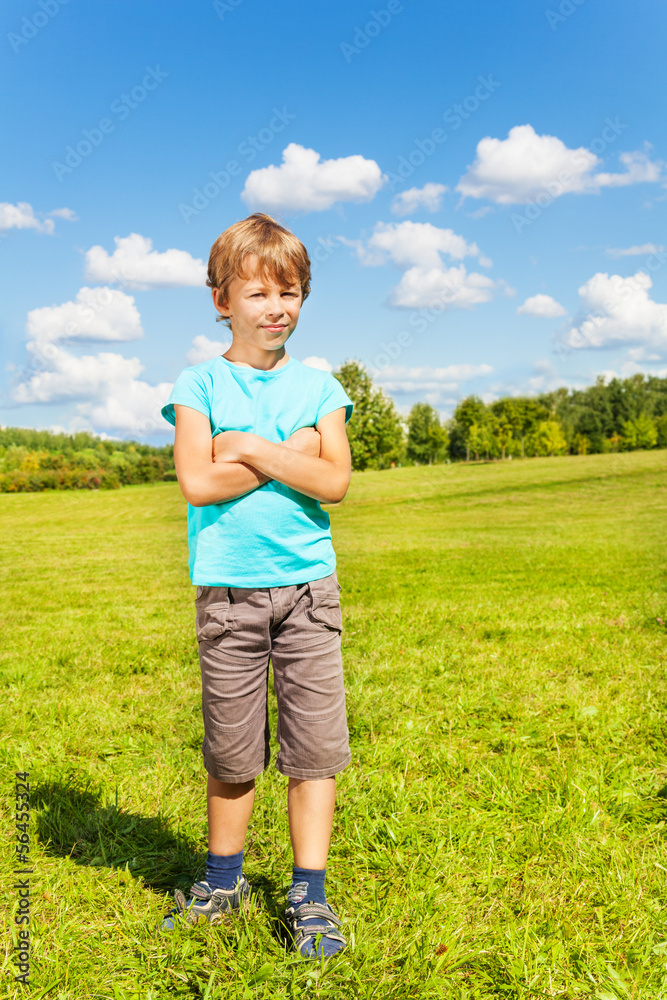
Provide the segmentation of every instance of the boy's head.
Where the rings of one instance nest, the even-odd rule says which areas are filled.
[[[227,300],[230,282],[235,278],[246,280],[252,276],[248,269],[249,257],[257,272],[285,287],[299,284],[303,302],[310,292],[310,261],[305,247],[297,237],[266,214],[256,213],[232,225],[221,234],[212,246],[209,257],[207,285],[213,290],[213,296],[217,306],[221,306]],[[228,316],[218,317],[230,325]]]

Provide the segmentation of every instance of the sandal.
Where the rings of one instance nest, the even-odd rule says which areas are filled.
[[[289,905],[285,911],[286,921],[291,931],[294,949],[304,957],[316,959],[322,957],[328,958],[345,947],[348,941],[338,929],[341,925],[341,921],[328,903],[303,902],[297,905]],[[327,946],[327,942],[339,945],[333,948]]]
[[[162,921],[161,927],[162,931],[172,931],[177,924],[195,925],[201,921],[215,924],[231,916],[246,906],[251,890],[246,878],[242,876],[235,888],[229,890],[217,889],[213,890],[206,881],[196,882],[190,890],[190,899],[186,900],[184,893],[178,888],[175,893],[175,906]]]

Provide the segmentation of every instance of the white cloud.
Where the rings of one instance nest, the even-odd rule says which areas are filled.
[[[638,151],[624,152],[619,155],[619,159],[627,169],[625,173],[616,174],[608,173],[600,173],[594,176],[593,181],[601,187],[617,187],[631,185],[637,183],[656,182],[661,179],[664,164],[660,161],[656,162],[650,160],[645,153]]]
[[[134,298],[121,291],[103,287],[95,288],[83,287],[77,294],[75,301],[69,301],[57,306],[51,306],[34,309],[28,312],[26,330],[30,341],[37,346],[65,339],[73,339],[91,341],[131,341],[143,337],[140,315],[134,303]]]
[[[411,188],[397,195],[393,200],[391,206],[391,211],[398,215],[405,215],[410,214],[421,209],[425,209],[433,213],[440,209],[444,193],[448,190],[447,186],[436,183],[428,183],[422,188]]]
[[[536,317],[551,318],[567,315],[565,308],[549,295],[543,294],[537,294],[528,298],[523,304],[517,308],[517,313]]]
[[[161,253],[152,249],[152,239],[133,233],[126,237],[115,237],[116,250],[110,256],[101,245],[93,246],[86,254],[86,278],[91,281],[108,282],[118,282],[131,289],[142,290],[153,288],[192,286],[205,286],[207,270],[202,260],[193,258],[188,252],[176,249],[169,249]]]
[[[626,168],[625,173],[592,173],[602,161],[585,147],[570,149],[556,136],[537,134],[531,124],[513,126],[505,140],[487,136],[478,142],[476,159],[459,182],[456,189],[463,197],[484,198],[499,204],[526,204],[541,195],[554,198],[567,193],[597,193],[604,187],[615,187],[660,179],[663,164],[651,162],[646,154],[640,151],[621,153],[619,158]]]
[[[483,395],[484,401],[489,403],[503,397],[516,397],[531,396],[554,391],[560,387],[575,388],[584,388],[590,385],[594,380],[594,376],[584,379],[579,378],[574,380],[559,374],[549,359],[539,359],[532,367],[532,374],[517,383],[504,381],[495,383],[491,386],[488,395]]]
[[[77,357],[54,344],[49,344],[47,354],[41,358],[27,345],[35,363],[35,370],[11,392],[13,401],[19,404],[43,404],[75,402],[76,415],[71,422],[71,427],[87,427],[104,436],[109,429],[125,433],[145,434],[152,433],[169,433],[169,428],[159,412],[172,390],[172,382],[152,385],[137,377],[145,368],[137,357],[126,358],[117,353],[107,352]]]
[[[632,246],[625,248],[606,248],[605,252],[609,255],[616,258],[626,256],[632,256],[661,254],[665,252],[665,246],[651,243],[644,243],[646,244]]]
[[[50,219],[41,220],[35,216],[32,206],[25,202],[20,202],[15,205],[10,203],[0,203],[0,230],[5,231],[13,228],[20,229],[32,229],[49,234],[54,233],[55,223]]]
[[[616,274],[597,273],[579,289],[580,303],[580,320],[565,333],[564,341],[570,348],[603,348],[623,344],[642,344],[662,351],[667,350],[667,303],[657,303],[648,294],[653,282],[647,273],[640,271],[628,279]]]
[[[357,244],[358,254],[363,265],[374,266],[385,263],[388,258],[398,266],[406,268],[411,266],[428,267],[441,267],[441,254],[445,254],[454,259],[460,260],[467,256],[479,256],[480,252],[475,242],[470,244],[451,229],[438,228],[430,223],[420,223],[406,221],[399,223],[377,223],[373,233],[365,247],[361,244]]]
[[[172,383],[161,383],[153,386],[143,380],[133,379],[124,384],[110,387],[104,399],[80,404],[76,407],[80,414],[88,419],[95,428],[111,428],[123,433],[151,434],[158,433],[167,434],[172,432],[160,412],[172,389]]]
[[[461,383],[482,376],[488,376],[494,369],[486,364],[455,364],[441,368],[425,366],[418,367],[398,366],[388,366],[372,374],[375,381],[388,392],[400,395],[419,394],[426,401],[435,406],[452,403],[451,395],[457,393]]]
[[[48,353],[48,370],[39,370],[14,389],[13,398],[17,403],[48,403],[70,399],[89,399],[130,382],[143,368],[138,358],[127,359],[117,353],[103,352],[96,355],[85,355],[79,358],[52,344]]]
[[[530,124],[512,127],[505,141],[487,136],[478,142],[476,160],[459,182],[457,189],[464,197],[485,198],[501,204],[521,203],[529,200],[545,190],[545,186],[558,178],[559,173],[568,174],[569,179],[564,186],[567,191],[585,191],[587,177],[598,162],[598,158],[583,147],[573,150],[568,149],[562,141],[553,135],[538,136]]]
[[[331,373],[333,371],[333,367],[326,358],[315,356],[309,356],[304,358],[302,363],[310,367]]]
[[[78,217],[74,211],[66,207],[53,210],[47,214],[53,217],[63,218],[68,221],[78,221]]]
[[[660,361],[661,359],[659,354],[649,352],[643,347],[638,348],[633,348],[628,350],[627,355],[629,360],[633,362],[648,361]]]
[[[486,215],[495,211],[494,206],[487,205],[483,206],[472,212],[468,213],[469,217],[475,219],[481,219]]]
[[[12,389],[12,399],[19,404],[49,403],[78,400],[77,410],[81,420],[96,419],[98,431],[106,426],[124,431],[145,432],[162,429],[154,401],[166,399],[172,385],[150,386],[137,378],[144,367],[138,358],[126,358],[117,353],[107,352],[77,357],[63,348],[58,341],[67,340],[114,342],[135,340],[143,336],[140,317],[132,297],[108,287],[94,288],[83,287],[74,300],[60,305],[32,310],[28,315],[26,327],[29,361],[25,378]],[[146,414],[149,404],[153,406],[150,428]]]
[[[537,361],[533,367],[533,375],[527,380],[527,394],[531,395],[539,393],[551,391],[561,385],[562,381],[556,371],[552,364],[549,360],[543,359]]]
[[[55,229],[55,224],[52,218],[47,217],[41,218],[35,214],[33,207],[28,202],[18,202],[17,204],[5,203],[0,203],[0,231],[6,231],[10,229],[31,229],[51,235]],[[70,221],[77,221],[77,217],[73,210],[66,207],[53,210],[48,213],[40,213],[50,217],[61,218]]]
[[[192,346],[187,354],[187,360],[189,365],[195,365],[210,360],[219,355],[224,354],[231,344],[231,341],[225,342],[211,340],[204,335],[198,335],[193,339]]]
[[[657,368],[650,368],[645,365],[641,365],[631,361],[626,361],[622,367],[622,372],[624,379],[636,374],[641,373],[645,375],[663,379],[667,377],[667,367]]]
[[[322,161],[319,152],[291,142],[283,152],[283,163],[279,166],[272,165],[251,172],[246,181],[241,197],[250,206],[281,211],[322,211],[330,208],[338,201],[362,202],[371,200],[386,181],[386,177],[376,162],[357,155]]]
[[[480,257],[480,251],[475,243],[470,243],[450,229],[441,229],[431,224],[407,221],[399,223],[378,223],[368,241],[343,241],[355,247],[362,265],[377,266],[389,260],[405,271],[399,283],[391,292],[390,301],[392,305],[408,308],[432,307],[439,308],[466,308],[489,300],[499,284],[479,273],[468,273],[463,264],[447,268],[442,261],[442,253],[458,261],[467,256]],[[482,256],[479,262],[489,267],[492,261]]]
[[[651,376],[659,378],[667,378],[667,368],[658,369],[649,367],[645,364],[641,365],[631,360],[627,360],[622,363],[619,371],[611,369],[606,369],[595,373],[595,377],[601,376],[607,384],[614,379],[625,379],[637,374],[642,374],[646,376]]]
[[[376,378],[388,391],[411,392],[424,388],[429,389],[440,387],[444,384],[455,387],[460,383],[481,376],[490,374],[494,369],[486,364],[456,364],[439,368],[427,366],[410,367],[406,366],[388,366],[381,369]]]
[[[497,286],[495,282],[486,276],[475,272],[468,273],[464,265],[449,268],[439,267],[427,268],[413,267],[406,271],[399,283],[392,291],[390,300],[393,305],[406,308],[420,308],[424,307],[443,308],[467,308],[490,300]]]

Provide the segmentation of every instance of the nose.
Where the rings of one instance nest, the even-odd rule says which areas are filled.
[[[279,294],[277,294],[272,296],[267,300],[266,309],[267,314],[272,317],[278,317],[282,315],[284,311],[284,307],[283,302]]]

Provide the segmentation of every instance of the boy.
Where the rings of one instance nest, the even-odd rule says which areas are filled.
[[[232,344],[225,354],[182,371],[162,412],[175,427],[174,457],[179,484],[188,504],[189,563],[192,583],[197,585],[196,607],[205,737],[202,748],[207,777],[208,854],[205,878],[192,887],[189,901],[177,890],[176,905],[161,926],[169,931],[178,920],[194,923],[202,917],[212,923],[243,906],[251,890],[242,871],[244,842],[253,804],[255,778],[270,760],[267,712],[268,663],[271,658],[278,706],[278,770],[288,777],[288,814],[294,864],[286,914],[295,949],[308,958],[329,957],[346,945],[337,916],[327,902],[324,885],[335,798],[335,777],[350,761],[340,646],[342,622],[328,516],[319,505],[341,501],[349,487],[351,463],[345,427],[353,406],[339,382],[326,372],[306,367],[286,354],[285,344],[297,325],[300,308],[310,289],[310,262],[303,243],[269,216],[257,213],[225,230],[211,249],[207,276],[215,308],[232,329]]]

